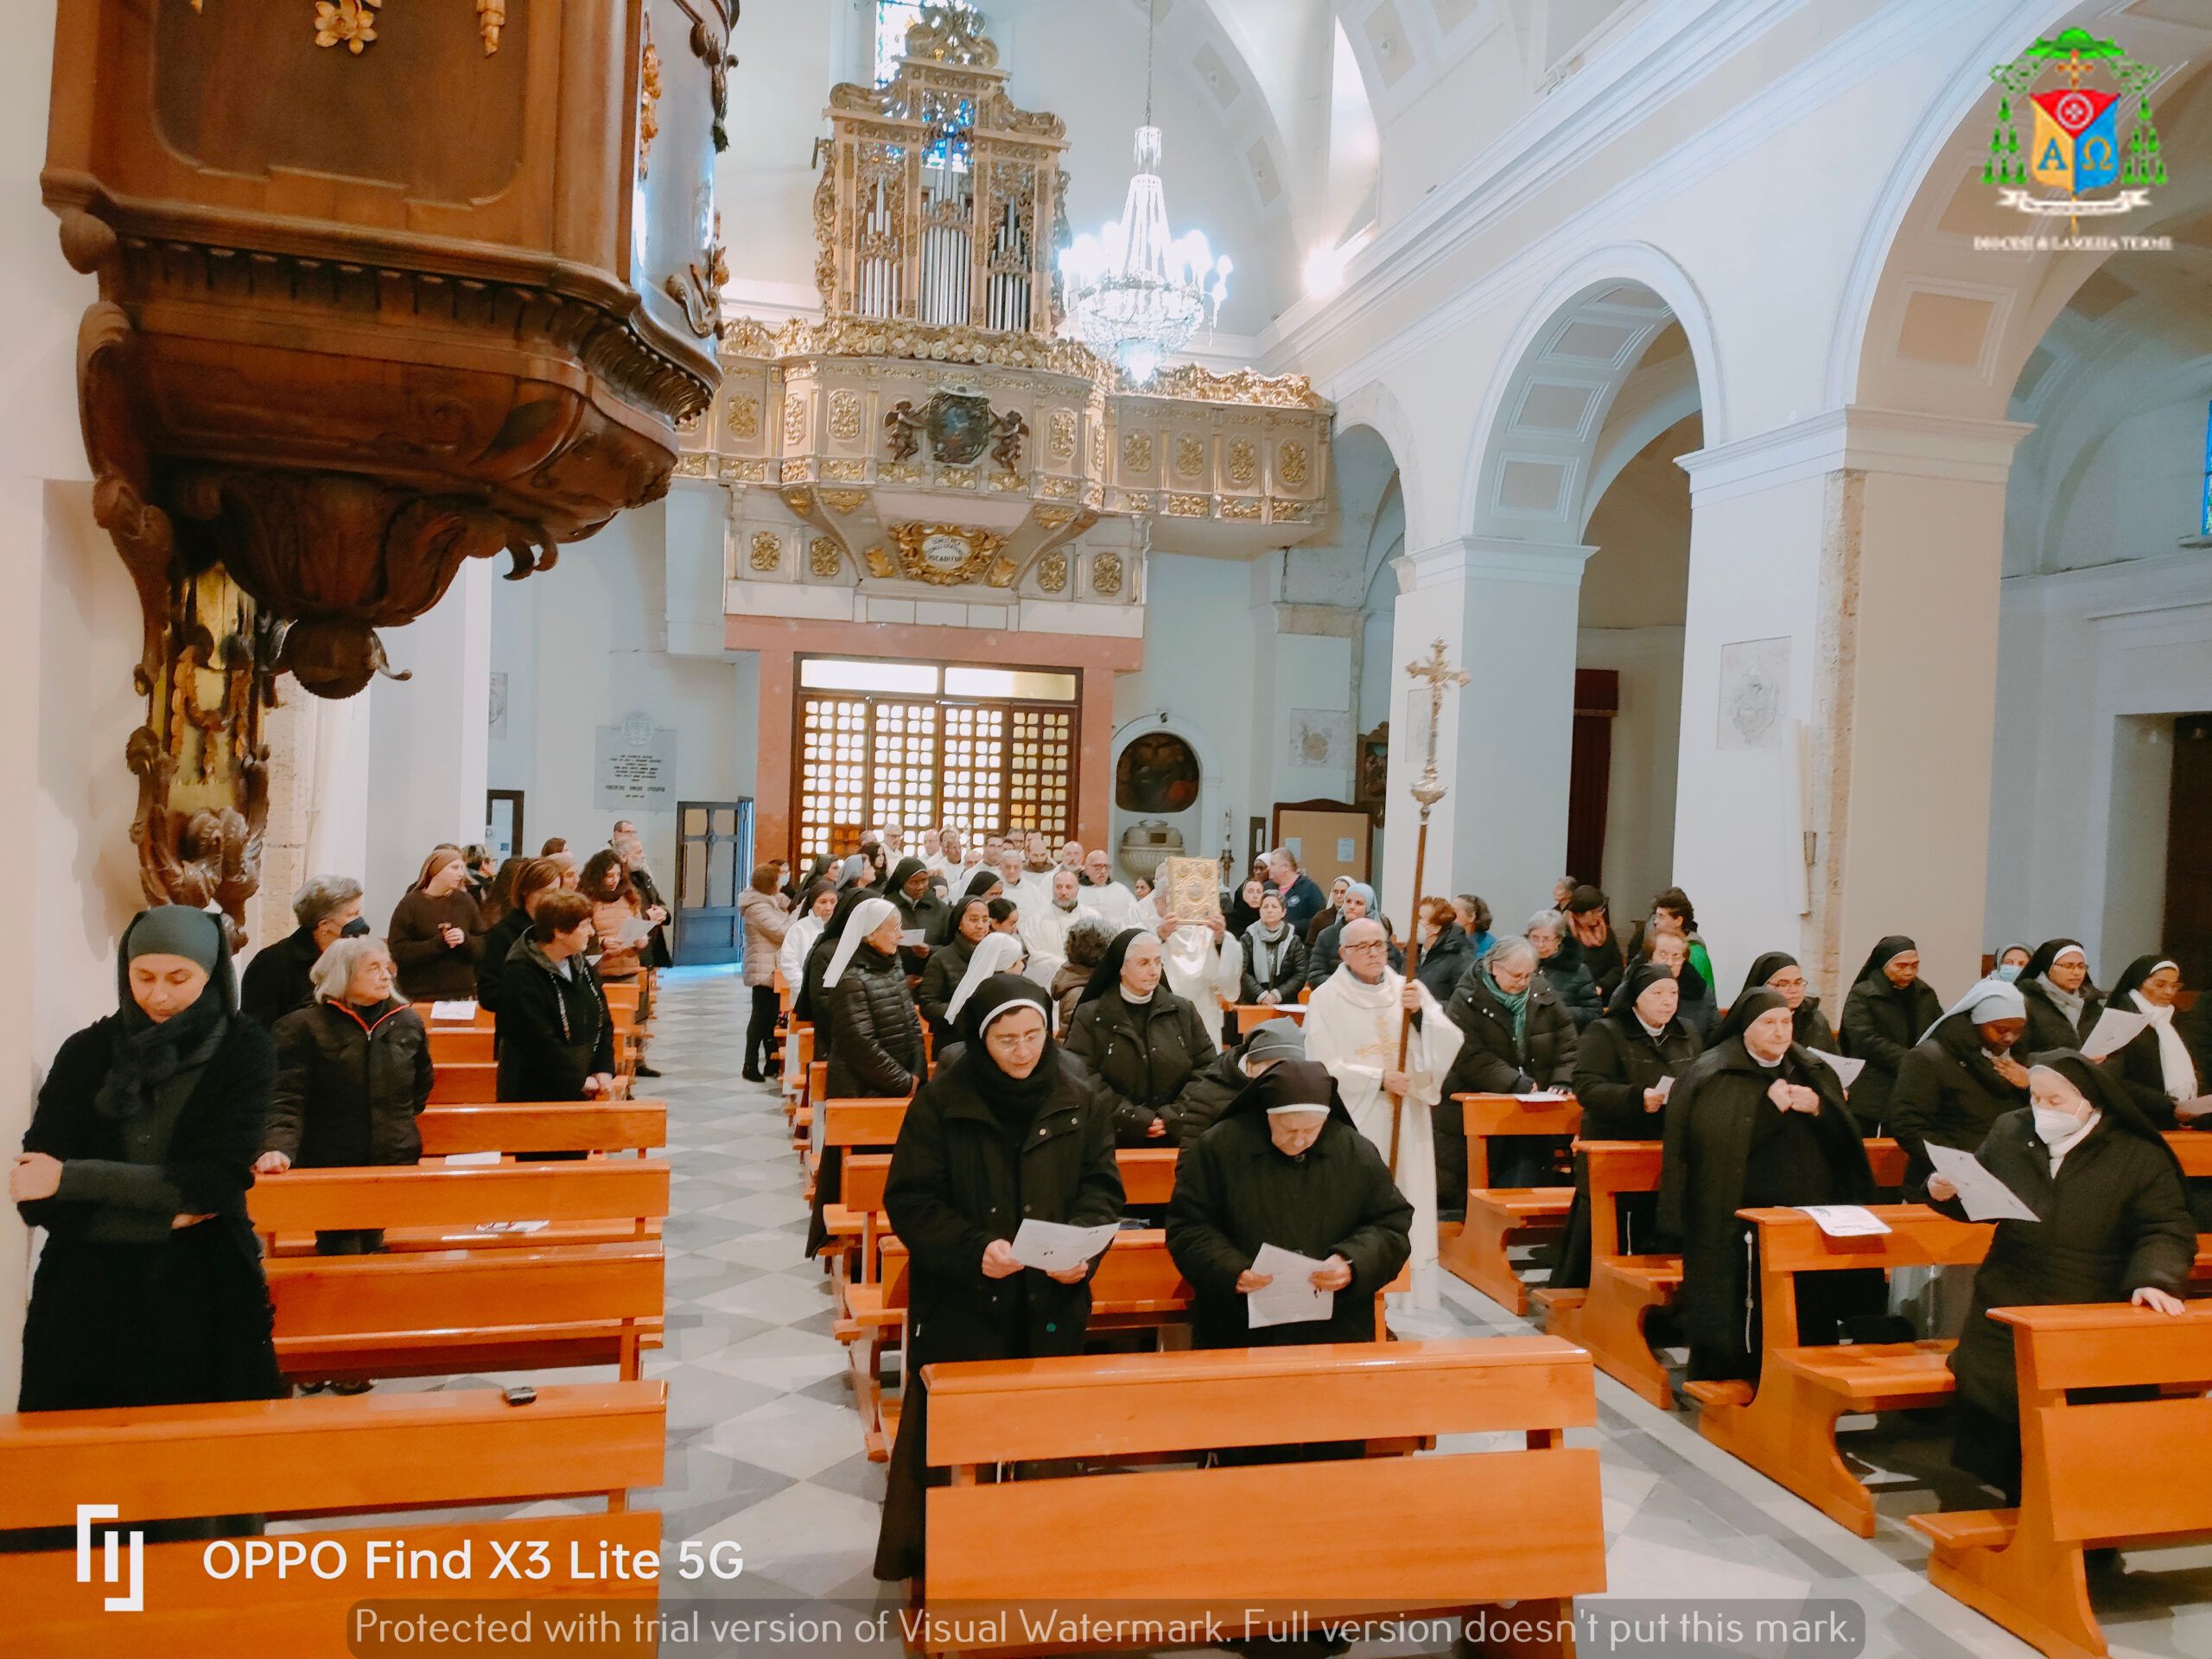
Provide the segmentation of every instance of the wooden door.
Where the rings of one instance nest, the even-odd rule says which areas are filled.
[[[2202,988],[2212,982],[2212,714],[2183,715],[2175,721],[2162,950],[2179,966],[2185,987]]]
[[[753,864],[753,803],[750,799],[731,802],[683,802],[678,806],[678,841],[672,956],[677,965],[726,963],[741,959],[745,943],[737,905]]]

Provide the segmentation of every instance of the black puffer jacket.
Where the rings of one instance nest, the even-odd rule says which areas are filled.
[[[1909,1202],[1919,1200],[1933,1166],[1925,1150],[1928,1143],[1967,1150],[1980,1146],[1999,1118],[2028,1104],[2028,1090],[2006,1082],[1983,1049],[1976,1026],[1962,1013],[1942,1020],[1927,1039],[1908,1052],[1899,1067],[1891,1098],[1891,1128],[1908,1156],[1904,1190]]]
[[[264,1138],[264,1150],[281,1152],[299,1167],[325,1167],[412,1164],[423,1155],[417,1117],[427,1103],[435,1077],[427,1030],[410,1005],[393,997],[371,1011],[327,1002],[300,1010],[280,1020],[273,1033],[278,1069]]]
[[[1414,1207],[1393,1184],[1382,1155],[1356,1128],[1339,1099],[1335,1101],[1313,1146],[1294,1158],[1274,1147],[1259,1090],[1242,1091],[1233,1110],[1182,1153],[1166,1222],[1168,1249],[1196,1294],[1193,1340],[1201,1349],[1373,1341],[1376,1294],[1396,1274],[1410,1255]],[[1351,1285],[1336,1294],[1326,1319],[1251,1329],[1246,1299],[1235,1286],[1267,1243],[1319,1260],[1338,1255],[1352,1268]]]
[[[926,1071],[920,1023],[899,962],[863,943],[856,949],[836,986],[825,986],[823,995],[832,1034],[826,1079],[830,1097],[902,1097],[912,1093]]]
[[[1942,1015],[1943,1006],[1936,993],[1920,979],[1900,989],[1878,970],[1853,987],[1847,999],[1840,1034],[1844,1053],[1867,1062],[1849,1091],[1849,1109],[1865,1136],[1885,1134],[1892,1120],[1891,1099],[1898,1071],[1906,1054]]]
[[[1447,1002],[1459,983],[1478,963],[1473,942],[1456,921],[1446,923],[1431,945],[1421,952],[1416,969],[1416,976],[1441,1003]]]
[[[1592,1023],[1581,1034],[1573,1079],[1573,1092],[1581,1109],[1580,1138],[1588,1141],[1655,1141],[1663,1138],[1665,1106],[1648,1111],[1643,1095],[1668,1077],[1681,1077],[1701,1051],[1700,1040],[1672,1018],[1654,1039],[1630,1007]],[[1579,1155],[1574,1160],[1575,1196],[1563,1236],[1554,1255],[1550,1285],[1560,1289],[1588,1285],[1593,1242],[1586,1162]],[[1656,1211],[1656,1197],[1624,1194],[1621,1207],[1640,1223]]]
[[[1242,1067],[1243,1047],[1222,1052],[1210,1066],[1189,1078],[1167,1116],[1170,1137],[1178,1147],[1190,1147],[1217,1121],[1229,1104],[1251,1081]]]
[[[321,953],[311,928],[302,928],[262,949],[246,965],[239,982],[239,1014],[272,1032],[279,1020],[315,1002],[310,973]]]
[[[1579,957],[1570,957],[1563,950],[1550,958],[1539,961],[1538,972],[1578,1029],[1586,1028],[1605,1012],[1605,1005],[1587,969]]]
[[[941,1049],[957,1040],[957,1034],[945,1017],[945,1011],[963,976],[974,947],[967,939],[956,934],[952,938],[932,948],[912,994],[919,1014],[927,1023],[937,1044]]]
[[[500,1102],[576,1101],[585,1098],[584,1084],[590,1077],[613,1072],[613,1024],[597,976],[582,955],[566,958],[570,973],[563,976],[531,937],[524,935],[510,953],[501,983],[501,1006],[496,1014],[495,1043],[499,1058],[497,1091]]]
[[[516,945],[529,931],[532,920],[523,906],[516,906],[505,912],[486,933],[478,968],[476,997],[480,1006],[498,1014],[505,973]]]
[[[1168,991],[1163,980],[1147,1003],[1135,1007],[1125,1001],[1117,984],[1077,1008],[1065,1044],[1117,1096],[1116,1128],[1122,1145],[1173,1144],[1179,1099],[1187,1085],[1213,1065],[1218,1051],[1195,1006]],[[1169,1136],[1164,1142],[1145,1133],[1156,1116],[1166,1123]]]
[[[1432,1119],[1440,1206],[1446,1214],[1464,1212],[1468,1188],[1468,1157],[1462,1105],[1454,1096],[1459,1093],[1514,1094],[1570,1087],[1580,1041],[1573,1021],[1541,973],[1532,974],[1528,992],[1525,1044],[1515,1042],[1513,1014],[1493,995],[1481,969],[1465,976],[1446,1006],[1446,1013],[1465,1036]],[[1510,1164],[1498,1160],[1491,1173],[1494,1181]],[[1541,1147],[1543,1141],[1531,1136],[1529,1144]]]
[[[1282,938],[1272,946],[1262,938],[1256,924],[1242,936],[1243,952],[1242,996],[1245,1003],[1258,1003],[1263,992],[1274,990],[1282,1002],[1294,1002],[1304,983],[1307,954],[1295,931],[1285,922]],[[1271,961],[1275,964],[1272,974],[1261,971]]]

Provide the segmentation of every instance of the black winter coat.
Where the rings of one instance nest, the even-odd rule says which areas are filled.
[[[1243,935],[1243,963],[1242,979],[1242,1000],[1248,1004],[1258,1003],[1263,992],[1274,990],[1281,1002],[1294,1003],[1305,982],[1307,950],[1295,931],[1285,922],[1283,938],[1273,946],[1260,939],[1256,925]],[[1261,971],[1270,960],[1275,964],[1271,974]]]
[[[906,1579],[922,1570],[927,1396],[921,1371],[935,1363],[1070,1355],[1082,1351],[1091,1301],[1089,1281],[1066,1286],[1034,1269],[994,1280],[982,1273],[982,1253],[995,1239],[1012,1240],[1026,1217],[1084,1226],[1118,1221],[1124,1204],[1111,1116],[1102,1103],[1086,1096],[1064,1069],[1025,1125],[1003,1125],[983,1093],[985,1072],[973,1056],[964,1057],[922,1087],[904,1116],[883,1198],[893,1229],[911,1251],[905,1404],[891,1465],[875,1566],[879,1579]]]
[[[1885,1135],[1892,1120],[1891,1098],[1903,1058],[1944,1013],[1940,997],[1922,980],[1900,989],[1878,971],[1853,987],[1847,998],[1840,1033],[1843,1053],[1867,1062],[1850,1090],[1849,1109],[1865,1136]]]
[[[1672,1018],[1655,1040],[1629,1008],[1591,1024],[1580,1036],[1571,1086],[1581,1109],[1580,1139],[1593,1141],[1654,1141],[1663,1137],[1665,1108],[1647,1111],[1643,1095],[1666,1077],[1681,1077],[1700,1052],[1701,1042]],[[1592,1249],[1592,1230],[1586,1161],[1578,1154],[1574,1161],[1575,1197],[1560,1245],[1554,1254],[1550,1285],[1555,1287],[1580,1287],[1588,1285]]]
[[[1578,1029],[1586,1029],[1605,1013],[1604,1002],[1586,967],[1579,958],[1568,957],[1563,950],[1550,959],[1540,961],[1537,971]]]
[[[158,1165],[131,1164],[120,1125],[93,1106],[125,1027],[114,1014],[69,1037],[53,1059],[22,1146],[63,1160],[66,1192],[79,1163],[88,1186],[99,1175],[102,1198],[56,1196],[16,1205],[25,1224],[48,1230],[24,1322],[20,1410],[35,1411],[270,1398],[284,1395],[272,1346],[272,1311],[245,1202],[262,1140],[275,1066],[270,1036],[254,1022],[233,1016],[179,1111]],[[213,1219],[180,1230],[169,1224],[176,1213],[208,1214]],[[124,1242],[117,1232],[137,1232],[143,1242]]]
[[[1589,975],[1601,1003],[1608,1003],[1624,976],[1627,957],[1618,938],[1609,924],[1605,936],[1596,946],[1583,945],[1570,929],[1562,938],[1560,957],[1582,966]]]
[[[2027,1008],[2028,1030],[2016,1049],[2024,1056],[2059,1050],[2078,1050],[2096,1023],[2104,1007],[2103,999],[2093,995],[2085,995],[2082,1017],[2076,1022],[2062,1009],[2038,977],[2017,982]],[[2085,980],[2083,988],[2086,993],[2089,987]]]
[[[2115,1071],[2126,1092],[2152,1126],[2162,1131],[2177,1128],[2176,1100],[2167,1093],[2158,1032],[2148,1027],[2112,1053],[2106,1063]],[[2197,1092],[2203,1093],[2209,1087],[2205,1054],[2195,1039],[2200,1034],[2190,1020],[2183,1016],[2175,1022],[2196,1071]],[[2129,1013],[2135,1009],[2115,1003]]]
[[[1340,1103],[1334,1104],[1318,1139],[1303,1154],[1289,1157],[1274,1147],[1264,1113],[1254,1107],[1224,1118],[1183,1151],[1166,1225],[1169,1252],[1195,1292],[1193,1342],[1202,1348],[1366,1342],[1375,1339],[1374,1298],[1410,1257],[1414,1207],[1393,1184],[1382,1156],[1358,1131]],[[1250,1329],[1246,1299],[1235,1286],[1265,1243],[1320,1261],[1338,1255],[1352,1268],[1352,1283],[1337,1293],[1327,1319]]]
[[[501,982],[501,1006],[496,1015],[495,1044],[498,1053],[497,1096],[501,1102],[550,1102],[584,1100],[584,1084],[591,1076],[613,1071],[613,1023],[597,976],[582,955],[568,957],[570,976],[561,976],[532,938],[524,937],[511,951]]]
[[[486,933],[478,968],[476,998],[481,1007],[498,1014],[502,985],[511,955],[531,926],[531,918],[520,906],[509,908]]]
[[[1463,1108],[1454,1095],[1463,1092],[1510,1094],[1569,1087],[1578,1049],[1578,1034],[1571,1019],[1540,973],[1532,976],[1529,987],[1525,1046],[1515,1044],[1513,1015],[1490,993],[1478,970],[1465,976],[1446,1007],[1446,1013],[1466,1035],[1431,1117],[1440,1209],[1451,1215],[1464,1212],[1468,1188],[1468,1159]]]
[[[1077,1008],[1065,1044],[1116,1097],[1116,1129],[1122,1145],[1173,1145],[1183,1090],[1215,1064],[1217,1052],[1205,1020],[1191,1002],[1169,992],[1163,979],[1147,1004],[1134,1007],[1124,1000],[1117,985]],[[1145,1134],[1155,1116],[1167,1123],[1168,1139],[1160,1141]]]
[[[1252,1081],[1242,1066],[1243,1046],[1221,1052],[1211,1065],[1192,1077],[1185,1084],[1168,1116],[1169,1136],[1179,1147],[1192,1145],[1216,1123],[1230,1102]]]
[[[1865,1204],[1874,1190],[1861,1137],[1833,1070],[1793,1045],[1777,1071],[1764,1068],[1750,1057],[1739,1038],[1729,1038],[1704,1054],[1675,1085],[1664,1116],[1664,1153],[1658,1215],[1660,1235],[1680,1243],[1684,1277],[1677,1303],[1681,1328],[1696,1350],[1710,1357],[1704,1375],[1748,1374],[1755,1350],[1747,1339],[1747,1314],[1757,1278],[1750,1273],[1745,1241],[1747,1227],[1735,1214],[1749,1202]],[[1809,1124],[1822,1167],[1802,1194],[1747,1193],[1746,1176],[1762,1114],[1772,1131],[1784,1116],[1767,1096],[1777,1077],[1815,1090],[1821,1104]],[[1802,1125],[1781,1126],[1796,1133]]]
[[[264,1141],[264,1149],[282,1152],[297,1166],[324,1167],[413,1164],[423,1155],[417,1117],[426,1105],[435,1078],[428,1032],[410,1005],[393,997],[364,1017],[352,1007],[327,1002],[298,1011],[281,1020],[274,1034],[278,1069]]]
[[[828,1094],[833,1098],[906,1096],[927,1073],[921,1027],[899,964],[864,943],[856,949],[836,986],[826,988],[823,998],[832,1033],[827,1074]]]
[[[276,1022],[295,1011],[312,1006],[315,1000],[310,975],[321,954],[311,928],[302,928],[264,948],[247,963],[239,982],[239,1014],[272,1033]]]
[[[957,1038],[944,1013],[964,974],[974,947],[964,938],[957,936],[932,948],[912,995],[921,1017],[926,1020],[939,1049],[949,1046]]]
[[[1945,1018],[1928,1038],[1908,1052],[1899,1068],[1891,1098],[1891,1132],[1909,1157],[1904,1189],[1909,1201],[1920,1199],[1933,1166],[1924,1147],[1929,1144],[1969,1150],[1980,1145],[2000,1116],[2028,1105],[2028,1090],[2006,1082],[1983,1051],[1977,1027],[1965,1014]],[[2016,1050],[2013,1058],[2024,1064],[2026,1057]]]
[[[2018,1421],[2018,1394],[2011,1327],[1986,1317],[1992,1307],[2122,1301],[2145,1285],[2183,1295],[2198,1240],[2174,1157],[2164,1145],[2120,1127],[2109,1114],[2067,1153],[2055,1178],[2050,1173],[2048,1152],[2034,1132],[2031,1110],[2020,1109],[2000,1116],[1978,1149],[1978,1159],[2043,1219],[1997,1222],[1991,1246],[1975,1277],[1971,1313],[1950,1361],[1961,1401],[2000,1421]],[[1962,1220],[1965,1210],[1955,1199],[1930,1206]]]
[[[1841,1053],[1837,1033],[1820,1006],[1818,996],[1808,994],[1793,1014],[1793,1040],[1801,1046],[1833,1054]]]
[[[1447,1003],[1461,981],[1475,968],[1478,960],[1473,941],[1455,921],[1445,925],[1433,943],[1421,953],[1415,976],[1426,986],[1440,1004]]]
[[[628,872],[629,879],[638,895],[640,915],[658,906],[673,918],[674,911],[665,901],[648,872],[642,867]],[[646,949],[643,955],[643,965],[649,968],[665,968],[673,964],[666,923],[656,925],[649,936]],[[480,955],[480,1001],[481,961],[488,959],[489,943]]]

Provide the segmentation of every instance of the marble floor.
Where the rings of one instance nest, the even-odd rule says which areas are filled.
[[[666,1344],[646,1368],[670,1385],[667,1484],[634,1498],[663,1512],[667,1542],[729,1541],[743,1548],[744,1573],[715,1594],[859,1617],[896,1608],[902,1595],[869,1576],[885,1470],[865,1458],[823,1272],[801,1255],[807,1213],[776,1091],[740,1078],[747,995],[733,971],[696,969],[667,974],[652,1056],[671,1112]],[[1903,1523],[1906,1514],[1972,1501],[1950,1470],[1941,1431],[1887,1427],[1854,1436],[1879,1466],[1880,1531],[1864,1541],[1700,1438],[1690,1418],[1651,1408],[1600,1374],[1599,1427],[1569,1436],[1600,1452],[1611,1599],[1625,1604],[1760,1602],[1764,1616],[1788,1615],[1800,1604],[1845,1600],[1864,1610],[1867,1656],[2011,1659],[2035,1651],[1926,1583],[1920,1537]],[[2092,1587],[2115,1655],[2212,1659],[2212,1548],[2133,1553]],[[1470,1336],[1527,1332],[1529,1326],[1447,1275],[1446,1311],[1457,1332]],[[664,1643],[664,1654],[734,1651],[703,1638]],[[804,1642],[744,1651],[822,1654],[830,1649]],[[591,1381],[599,1372],[542,1373],[538,1382]],[[1707,1654],[1814,1651],[1713,1646]]]

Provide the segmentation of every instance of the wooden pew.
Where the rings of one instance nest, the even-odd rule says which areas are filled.
[[[1260,1026],[1277,1018],[1286,1018],[1301,1023],[1306,1011],[1301,1002],[1275,1005],[1239,1003],[1232,1006],[1236,1019],[1237,1037],[1240,1042]]]
[[[2212,1535],[2212,1306],[2199,1303],[2172,1317],[2123,1305],[1999,1308],[1990,1315],[2013,1326],[2023,1448],[2020,1507],[1910,1516],[1909,1523],[1931,1539],[1930,1581],[2056,1659],[2087,1659],[2109,1651],[2090,1602],[2082,1551],[2107,1545],[2159,1545]],[[2067,1389],[2156,1385],[2164,1397],[2124,1402],[2069,1403]]]
[[[382,1228],[389,1250],[479,1249],[564,1243],[656,1240],[669,1208],[670,1166],[661,1160],[625,1159],[459,1167],[431,1166],[293,1170],[257,1178],[247,1198],[250,1218],[272,1255],[312,1252],[314,1231]],[[486,1223],[548,1222],[549,1225],[530,1232],[480,1230]]]
[[[1605,1567],[1597,1452],[1563,1444],[1564,1431],[1596,1421],[1589,1357],[1554,1338],[1519,1337],[1453,1341],[1113,1355],[930,1366],[929,1463],[950,1470],[951,1483],[927,1492],[928,1561],[922,1609],[957,1604],[963,1619],[1005,1605],[1101,1605],[1102,1617],[1221,1617],[1236,1641],[1246,1608],[1263,1604],[1272,1614],[1437,1614],[1514,1601],[1511,1617],[1567,1625],[1573,1596],[1605,1589]],[[1434,1435],[1504,1432],[1526,1437],[1523,1447],[1435,1455],[1085,1472],[988,1483],[988,1466],[1016,1460],[1199,1459],[1210,1449],[1277,1441],[1400,1442]],[[1571,1655],[1572,1639],[1513,1647],[1517,1654]],[[1173,1516],[1173,1546],[1163,1548],[1160,1521]],[[1098,1645],[1145,1648],[1139,1638]]]
[[[1945,1363],[1954,1343],[1945,1340],[1804,1347],[1798,1343],[1795,1274],[1852,1268],[1979,1263],[1986,1253],[1993,1225],[1955,1221],[1917,1205],[1871,1207],[1892,1230],[1872,1237],[1830,1238],[1810,1217],[1791,1209],[1751,1209],[1738,1213],[1756,1224],[1762,1299],[1762,1366],[1757,1389],[1742,1382],[1692,1382],[1684,1391],[1701,1403],[1700,1433],[1864,1538],[1874,1535],[1873,1497],[1845,1462],[1835,1441],[1835,1423],[1842,1415],[1940,1406],[1952,1397],[1952,1378]]]
[[[665,1262],[658,1240],[620,1243],[560,1245],[492,1250],[411,1251],[390,1256],[276,1257],[264,1263],[275,1313],[275,1346],[285,1376],[318,1381],[505,1371],[613,1363],[626,1381],[640,1377],[641,1350],[660,1339]]]
[[[468,1020],[457,1022],[435,1019],[434,1014],[435,1003],[429,1001],[414,1001],[410,1005],[432,1033],[474,1030],[490,1031],[495,1029],[496,1017],[493,1010],[477,1004],[474,1014]]]
[[[1538,1289],[1534,1298],[1547,1308],[1546,1330],[1589,1349],[1599,1369],[1662,1410],[1675,1404],[1669,1377],[1644,1333],[1651,1313],[1671,1306],[1682,1280],[1681,1257],[1671,1254],[1627,1255],[1620,1249],[1617,1198],[1623,1193],[1656,1192],[1662,1176],[1662,1143],[1654,1141],[1578,1141],[1576,1147],[1588,1170],[1592,1232],[1591,1281],[1587,1289]],[[1865,1142],[1877,1186],[1896,1186],[1903,1182],[1905,1158],[1897,1141],[1885,1138]]]
[[[636,1152],[639,1157],[667,1142],[667,1108],[664,1101],[607,1101],[431,1105],[416,1120],[425,1158],[486,1153],[579,1151],[590,1153]]]
[[[1509,1095],[1462,1094],[1453,1096],[1461,1103],[1468,1149],[1469,1190],[1465,1224],[1455,1233],[1440,1230],[1440,1258],[1444,1267],[1516,1315],[1526,1315],[1529,1302],[1529,1289],[1510,1263],[1509,1246],[1529,1242],[1529,1233],[1557,1233],[1572,1208],[1572,1186],[1509,1189],[1491,1186],[1487,1141],[1492,1136],[1573,1135],[1580,1124],[1580,1107],[1570,1098],[1554,1102],[1525,1102]]]
[[[1116,1234],[1091,1279],[1092,1305],[1088,1329],[1093,1333],[1154,1328],[1181,1322],[1190,1313],[1195,1294],[1168,1253],[1163,1230],[1125,1229]],[[908,1307],[908,1250],[896,1237],[885,1237],[881,1246],[879,1310],[863,1340],[849,1346],[849,1367],[870,1458],[881,1461],[895,1435],[899,1402],[881,1391],[880,1365],[883,1347],[893,1342],[906,1351],[905,1327]],[[1410,1271],[1402,1272],[1375,1296],[1376,1342],[1388,1342],[1384,1295],[1410,1287]]]
[[[350,1653],[348,1609],[365,1599],[484,1601],[495,1544],[546,1542],[554,1572],[523,1592],[531,1599],[614,1599],[650,1607],[660,1587],[650,1579],[569,1580],[569,1548],[594,1563],[602,1544],[658,1550],[661,1516],[628,1507],[628,1491],[661,1484],[665,1461],[665,1384],[658,1381],[541,1388],[532,1404],[510,1407],[499,1389],[476,1389],[0,1415],[0,1529],[74,1525],[79,1503],[114,1503],[123,1513],[111,1526],[215,1513],[304,1516],[524,1503],[573,1496],[604,1496],[605,1512],[417,1525],[382,1516],[371,1526],[288,1534],[284,1541],[308,1548],[331,1539],[346,1546],[344,1570],[327,1580],[296,1567],[280,1580],[270,1568],[219,1580],[205,1569],[203,1541],[144,1545],[142,1611],[104,1612],[103,1599],[124,1587],[76,1582],[74,1549],[0,1555],[0,1592],[9,1651],[46,1659],[108,1659],[123,1651],[195,1658],[239,1654],[282,1654],[288,1659],[340,1659]],[[467,1580],[368,1578],[363,1548],[370,1536],[442,1552],[468,1543],[475,1576]]]
[[[493,1046],[495,1033],[489,1028],[476,1027],[435,1026],[429,1030],[429,1050],[434,1065],[440,1067],[464,1064],[484,1064],[494,1061]]]
[[[432,1105],[490,1103],[498,1101],[498,1068],[495,1062],[436,1064],[429,1101]]]

